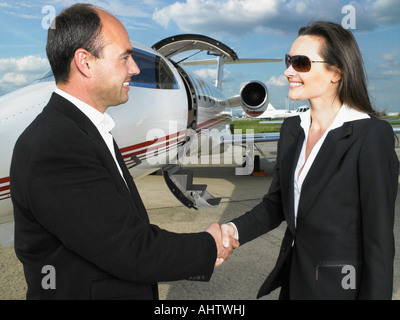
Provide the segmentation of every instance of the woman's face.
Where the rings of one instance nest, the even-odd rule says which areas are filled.
[[[284,73],[289,82],[289,98],[293,100],[303,100],[308,99],[311,103],[317,100],[331,102],[337,96],[340,77],[339,73],[328,69],[326,63],[311,63],[311,70],[307,72],[299,72],[293,69],[292,65],[289,66]],[[289,56],[303,55],[308,57],[312,61],[321,61],[325,60],[319,55],[320,47],[325,42],[321,37],[304,35],[297,38],[294,42],[289,53]]]

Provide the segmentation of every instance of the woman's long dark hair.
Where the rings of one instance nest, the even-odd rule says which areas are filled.
[[[316,21],[305,27],[303,27],[298,31],[299,36],[307,35],[320,37],[324,39],[324,45],[321,46],[321,52],[319,53],[327,64],[335,69],[340,71],[341,77],[339,84],[338,96],[342,103],[346,104],[350,107],[366,113],[376,118],[379,114],[373,108],[371,104],[367,88],[367,78],[362,56],[357,43],[353,35],[350,31],[345,29],[340,25],[335,23],[323,21]]]

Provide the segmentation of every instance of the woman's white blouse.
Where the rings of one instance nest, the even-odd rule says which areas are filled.
[[[296,226],[297,215],[302,185],[328,133],[332,130],[341,127],[346,122],[370,118],[368,114],[360,112],[343,104],[332,123],[331,124],[320,139],[313,148],[305,164],[305,158],[306,146],[308,138],[309,128],[311,124],[310,110],[300,115],[301,125],[305,134],[305,139],[299,157],[294,175],[294,204],[295,224]],[[230,222],[230,224],[235,228],[235,238],[239,239],[238,231],[235,225]],[[304,167],[299,175],[300,170],[304,165]]]
[[[306,148],[309,130],[311,123],[310,110],[300,115],[301,125],[305,134],[305,139],[299,157],[294,175],[294,205],[295,223],[296,225],[298,207],[301,194],[302,185],[323,143],[328,133],[332,130],[341,127],[346,122],[347,122],[369,118],[368,114],[358,111],[343,104],[332,123],[331,124],[313,148],[306,162],[305,161]]]

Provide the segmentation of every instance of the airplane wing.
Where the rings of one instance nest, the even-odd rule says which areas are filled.
[[[223,64],[242,64],[259,63],[280,62],[283,60],[281,59],[238,59],[234,61],[227,60],[223,62],[225,63]],[[187,66],[209,65],[218,65],[218,59],[204,59],[206,60],[187,61],[181,62],[182,65]]]
[[[253,143],[262,142],[267,142],[278,141],[280,136],[280,132],[274,132],[272,133],[267,133],[245,134],[234,134],[229,136],[225,136],[227,135],[221,137],[221,143],[238,143],[255,142]]]

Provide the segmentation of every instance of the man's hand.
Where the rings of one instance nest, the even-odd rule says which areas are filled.
[[[239,246],[239,242],[235,239],[234,238],[229,236],[229,232],[225,234],[224,244],[223,245],[223,240],[222,231],[220,227],[217,223],[212,223],[205,231],[211,234],[213,237],[216,243],[217,249],[217,259],[215,264],[215,268],[221,265],[229,256],[232,253],[233,249],[238,247]]]
[[[238,236],[236,228],[233,224],[229,223],[231,224],[225,224],[221,225],[222,240],[223,242],[224,247],[228,247],[230,243],[230,239],[234,238],[232,239],[238,240]]]

